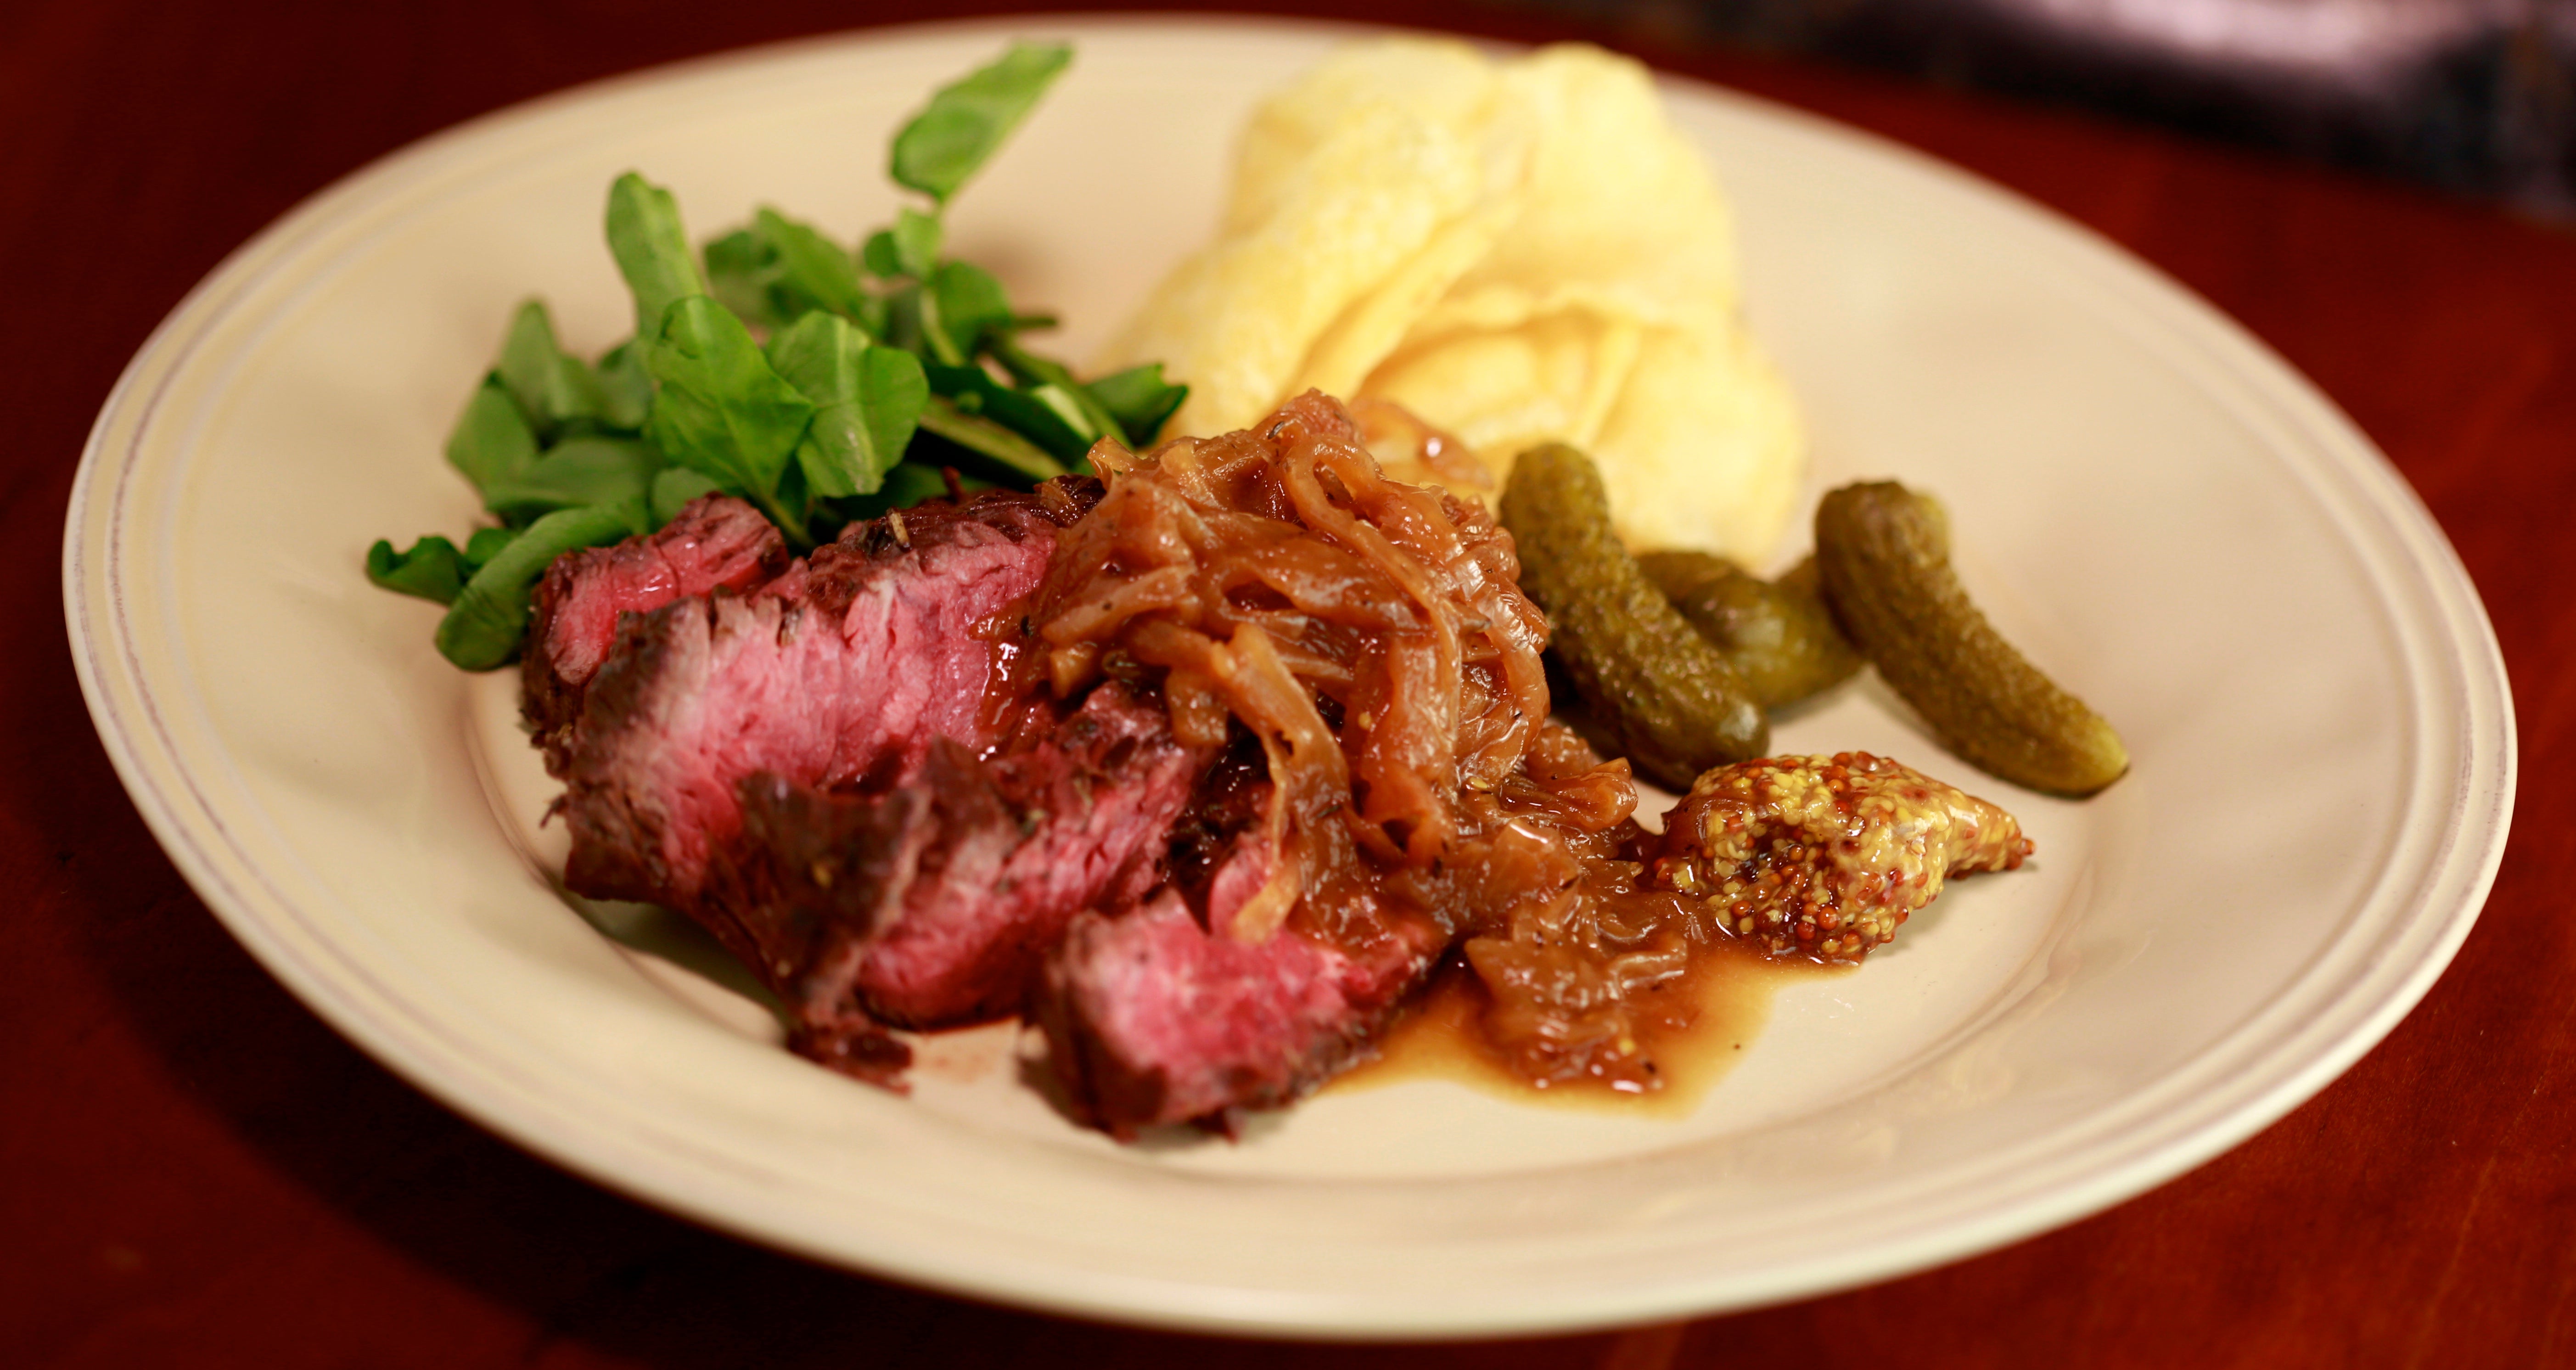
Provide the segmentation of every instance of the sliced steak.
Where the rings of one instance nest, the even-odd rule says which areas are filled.
[[[679,599],[709,595],[718,589],[745,592],[778,576],[790,564],[785,543],[776,528],[749,504],[729,496],[709,495],[691,502],[660,531],[611,546],[565,554],[551,565],[535,591],[523,665],[522,711],[551,773],[561,778],[569,761],[572,728],[580,716],[585,687],[611,650],[622,615],[652,611]]]
[[[877,797],[826,794],[761,773],[742,783],[743,829],[721,852],[715,877],[723,891],[689,910],[769,986],[789,1012],[791,1049],[838,1071],[899,1089],[911,1055],[867,1010],[851,1001],[845,989],[870,941],[888,891],[900,889],[937,832],[933,781]],[[924,779],[943,771],[946,748],[934,748]]]
[[[1045,954],[1080,910],[1129,907],[1160,882],[1167,835],[1210,754],[1176,741],[1160,700],[1137,697],[1115,682],[1102,685],[1046,741],[990,762],[981,800],[972,806],[942,798],[956,819],[944,827],[862,965],[856,984],[864,1003],[893,1022],[924,1025],[991,1017],[1023,1008]]]
[[[696,908],[711,851],[741,831],[740,786],[758,772],[799,787],[883,790],[915,774],[939,738],[982,754],[1015,733],[1042,698],[987,698],[1006,635],[989,632],[992,621],[1032,592],[1045,571],[1059,528],[1034,496],[987,494],[964,506],[939,502],[859,526],[750,597],[683,598],[623,622],[616,645],[590,680],[565,767],[565,811],[572,841],[566,881],[578,893]]]
[[[1083,908],[1128,906],[1160,881],[1167,835],[1208,757],[1173,740],[1160,703],[1104,684],[1047,739],[988,763],[947,738],[934,742],[917,774],[882,795],[831,794],[762,774],[744,783],[742,834],[718,850],[699,916],[760,972],[791,1010],[799,1051],[835,1064],[841,1042],[882,1022],[921,1027],[984,1020],[1023,1008],[1043,957]]]
[[[1229,745],[1205,772],[1185,809],[1172,827],[1166,864],[1171,882],[1203,925],[1228,926],[1236,910],[1270,880],[1275,852],[1261,830],[1275,794],[1261,746],[1239,722],[1230,725]]]
[[[1382,923],[1388,935],[1352,950],[1312,935],[1295,919],[1258,944],[1204,929],[1175,891],[1122,918],[1088,912],[1074,920],[1046,969],[1036,1007],[1056,1072],[1084,1120],[1123,1138],[1152,1125],[1223,1119],[1234,1110],[1282,1106],[1331,1076],[1359,1054],[1409,990],[1426,978],[1451,936],[1428,917],[1395,917]]]

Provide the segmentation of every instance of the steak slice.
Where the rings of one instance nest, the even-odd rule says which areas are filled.
[[[1045,954],[1079,910],[1130,905],[1160,881],[1167,835],[1208,756],[1173,739],[1162,706],[1113,682],[1100,687],[1048,739],[987,763],[949,739],[935,740],[916,776],[881,795],[829,794],[762,774],[744,783],[742,835],[719,851],[699,916],[765,978],[790,1009],[799,1051],[834,1065],[848,1054],[841,1043],[871,1033],[879,1022],[931,1027],[987,1019],[1022,1009]]]
[[[570,758],[572,728],[579,719],[586,685],[612,650],[622,615],[652,611],[681,598],[705,596],[722,589],[741,593],[773,579],[790,564],[785,543],[776,528],[751,505],[729,496],[709,495],[690,502],[660,531],[607,547],[577,551],[557,558],[536,588],[522,668],[522,711],[552,775],[563,777]]]
[[[938,738],[986,753],[1050,705],[1032,689],[996,701],[987,698],[1006,635],[986,632],[990,623],[1034,591],[1045,571],[1059,528],[1033,496],[992,493],[964,505],[940,502],[857,526],[749,597],[683,598],[623,622],[616,644],[590,681],[563,771],[571,850],[565,878],[577,893],[658,903],[695,913],[711,853],[742,830],[741,784],[761,772],[798,787],[884,790],[916,774]]]
[[[1124,1139],[1147,1127],[1192,1121],[1226,1123],[1237,1110],[1282,1106],[1329,1078],[1362,1054],[1406,993],[1425,978],[1452,940],[1452,929],[1432,919],[1371,900],[1370,932],[1337,938],[1318,935],[1307,919],[1293,917],[1263,942],[1244,942],[1231,933],[1236,915],[1271,879],[1283,857],[1271,818],[1279,797],[1257,742],[1238,725],[1226,750],[1204,773],[1169,839],[1168,887],[1148,905],[1122,917],[1090,912],[1074,920],[1048,960],[1034,996],[1034,1015],[1046,1035],[1053,1068],[1078,1118]]]
[[[1314,936],[1295,918],[1261,943],[1248,943],[1202,927],[1177,892],[1169,892],[1122,918],[1088,912],[1075,919],[1046,968],[1036,1008],[1055,1070],[1082,1119],[1123,1139],[1145,1127],[1190,1121],[1223,1122],[1236,1109],[1284,1106],[1360,1055],[1406,993],[1426,977],[1450,942],[1450,933],[1426,916],[1391,916],[1381,923],[1387,934],[1353,949]]]
[[[1166,837],[1210,755],[1175,739],[1160,700],[1137,697],[1115,682],[1103,685],[1046,741],[990,762],[979,802],[942,801],[953,815],[880,930],[856,980],[861,997],[881,1017],[913,1026],[975,1020],[1018,1011],[1026,1004],[1044,956],[1083,908],[1127,908],[1160,882]]]

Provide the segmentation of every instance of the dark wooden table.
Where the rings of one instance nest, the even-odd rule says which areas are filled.
[[[803,1264],[639,1207],[520,1153],[413,1091],[322,1026],[247,957],[175,874],[129,805],[92,734],[69,666],[57,589],[60,525],[84,431],[125,361],[196,278],[292,203],[378,155],[463,118],[583,80],[705,51],[921,14],[884,5],[459,0],[443,6],[20,0],[0,9],[0,257],[13,307],[0,352],[0,565],[0,642],[0,1016],[0,1363],[12,1365],[1263,1365],[1509,1366],[2576,1365],[2576,803],[2555,781],[2576,739],[2576,537],[2576,235],[2480,207],[2104,123],[1789,63],[1656,48],[1653,29],[1564,31],[1507,8],[1340,3],[1343,14],[1522,38],[1584,37],[1900,139],[1998,180],[2107,234],[2233,314],[2315,380],[2394,458],[2460,550],[2490,609],[2514,678],[2524,773],[2514,837],[2484,918],[2426,1002],[2343,1080],[2246,1145],[2174,1183],[2073,1227],[1914,1278],[1784,1307],[1683,1325],[1544,1341],[1363,1349],[1230,1342],[1100,1327],[971,1304]]]

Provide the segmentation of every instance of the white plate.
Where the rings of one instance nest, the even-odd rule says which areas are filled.
[[[1066,1125],[1016,1081],[1007,1030],[941,1044],[909,1101],[846,1082],[777,1051],[718,981],[599,934],[546,881],[525,837],[544,786],[507,724],[508,681],[459,675],[430,650],[434,609],[368,588],[359,561],[372,538],[469,527],[475,503],[437,457],[441,438],[522,294],[544,292],[575,347],[615,342],[630,314],[597,228],[607,182],[633,166],[670,185],[702,234],[772,201],[851,238],[892,211],[880,171],[888,129],[1018,24],[902,31],[763,51],[614,81],[498,114],[398,153],[316,197],[229,259],[157,331],[111,395],[87,449],[66,532],[66,606],[82,684],[107,748],[145,817],[204,899],[288,986],[376,1057],[470,1116],[588,1176],[724,1228],[851,1267],[1044,1308],[1189,1327],[1351,1336],[1504,1333],[1700,1313],[1846,1286],[1980,1250],[2098,1210],[2218,1153],[2306,1099],[2380,1038],[2426,990],[2469,928],[2501,853],[2514,781],[2510,701],[2484,615],[2447,544],[2381,456],[2311,387],[2225,319],[2092,236],[1951,169],[1818,121],[1686,82],[1667,90],[1739,206],[1750,309],[1812,415],[1819,484],[1892,472],[1944,495],[1974,583],[2000,625],[2124,728],[2136,771],[2091,803],[2054,802],[1969,775],[1868,688],[1782,726],[1783,750],[1873,748],[1955,776],[2022,813],[2041,853],[2025,872],[1964,882],[1860,973],[1791,988],[1737,1070],[1686,1120],[1535,1109],[1430,1081],[1324,1095],[1227,1143],[1125,1149]],[[1079,40],[1077,67],[957,211],[957,247],[1072,321],[1062,350],[1079,357],[1212,222],[1227,141],[1252,100],[1324,52],[1336,31],[1269,22],[1044,21],[1024,27]]]

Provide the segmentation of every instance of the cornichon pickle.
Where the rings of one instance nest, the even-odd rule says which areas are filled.
[[[1661,551],[1639,555],[1638,564],[1687,621],[1727,657],[1763,709],[1774,709],[1803,700],[1850,677],[1864,664],[1823,603],[1812,556],[1775,581],[1762,580],[1720,557],[1694,551]]]
[[[1969,598],[1950,568],[1946,517],[1937,503],[1894,482],[1849,485],[1825,496],[1816,518],[1816,546],[1823,587],[1845,630],[1895,691],[1914,706],[1957,754],[1991,774],[2034,789],[2073,796],[2093,794],[2126,773],[2127,751],[2110,724],[2048,679],[1997,633]]]
[[[1767,724],[1751,693],[1726,658],[1692,628],[1646,577],[1616,538],[1601,478],[1589,458],[1571,448],[1551,443],[1520,455],[1513,467],[1499,506],[1503,522],[1515,538],[1524,588],[1547,612],[1552,630],[1550,649],[1591,710],[1638,772],[1669,789],[1684,790],[1708,768],[1761,755],[1767,750]]]

